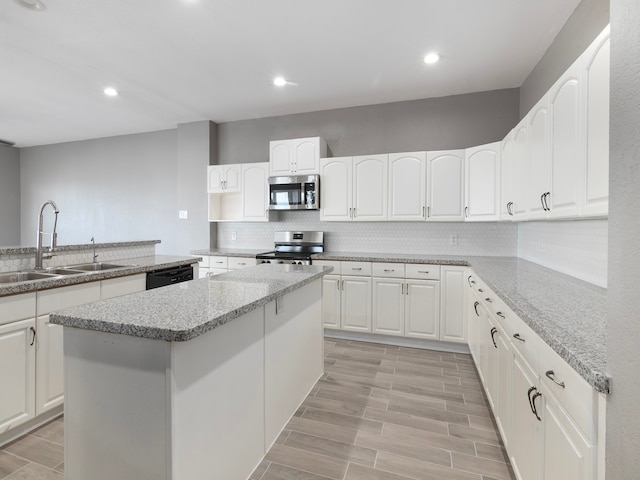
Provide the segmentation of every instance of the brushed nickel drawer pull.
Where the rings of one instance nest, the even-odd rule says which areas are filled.
[[[384,272],[393,272],[396,270],[392,269],[384,269]]]
[[[556,380],[554,371],[552,370],[548,370],[550,371],[545,372],[546,377],[553,381],[556,384],[562,388],[565,388],[565,384],[564,382],[560,382]]]
[[[525,339],[521,337],[519,333],[515,333],[514,335],[513,333],[513,338],[522,342],[526,342],[526,340]]]
[[[496,312],[496,315],[500,316],[501,318],[506,319],[506,317],[501,311],[497,311],[499,312]]]
[[[418,271],[418,273],[429,274],[429,271]]]
[[[485,301],[490,302],[488,303],[492,303],[492,302],[491,298],[487,297],[486,299],[485,297]]]
[[[360,271],[363,269],[361,268],[357,268],[353,267],[352,270],[356,271]]]

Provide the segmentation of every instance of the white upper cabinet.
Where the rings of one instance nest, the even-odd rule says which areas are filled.
[[[583,144],[581,121],[581,107],[580,60],[578,60],[563,74],[550,91],[549,98],[549,112],[551,124],[551,154],[552,158],[551,185],[550,195],[546,196],[550,217],[574,217],[578,214],[580,179],[584,172],[583,160]]]
[[[273,141],[270,142],[270,176],[287,175],[307,175],[319,173],[319,164],[320,158],[326,156],[327,148],[326,142],[320,137],[305,138]]]
[[[586,165],[581,198],[581,216],[604,216],[608,215],[609,145],[609,95],[610,87],[609,83],[610,49],[610,30],[608,26],[596,39],[587,50],[583,56],[583,103],[585,107],[584,122],[584,129],[586,133]]]
[[[243,221],[269,221],[268,198],[268,187],[269,165],[266,161],[261,163],[242,164],[242,217]]]
[[[528,145],[529,157],[529,185],[527,206],[529,219],[542,218],[547,217],[549,196],[551,195],[551,166],[549,110],[548,97],[546,94],[533,108],[526,117],[529,131],[529,141]]]
[[[528,140],[528,131],[526,119],[520,122],[513,130],[513,191],[512,190],[513,204],[511,208],[515,220],[524,220],[527,216],[527,193],[529,185],[529,163]]]
[[[425,198],[427,152],[391,153],[388,160],[389,170],[388,174],[389,180],[388,219],[402,221],[424,221],[426,214]]]
[[[208,193],[224,193],[239,192],[241,187],[241,166],[238,164],[232,164],[228,165],[218,165],[208,166]]]
[[[501,219],[509,221],[514,219],[513,208],[514,200],[513,196],[514,190],[515,173],[514,162],[514,149],[513,130],[501,141],[501,192],[500,209]]]
[[[501,173],[500,160],[500,141],[491,144],[465,149],[465,179],[466,205],[464,210],[465,216],[465,221],[496,221],[500,219],[500,177]]]
[[[320,221],[350,221],[352,218],[352,193],[353,175],[352,173],[353,157],[335,157],[333,158],[322,158],[320,164],[320,185],[321,191],[320,200]]]
[[[464,221],[464,172],[465,150],[451,150],[449,151],[435,151],[427,152],[427,221]]]
[[[370,155],[364,156],[353,157],[353,220],[358,221],[378,221],[387,219],[388,164],[388,155]]]

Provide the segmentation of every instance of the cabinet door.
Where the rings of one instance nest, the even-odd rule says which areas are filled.
[[[541,480],[542,466],[542,455],[541,446],[542,424],[533,413],[528,394],[530,388],[538,386],[537,375],[517,353],[514,356],[512,382],[512,431],[516,433],[511,439],[510,459],[517,478],[521,480]],[[537,406],[541,405],[538,399]]]
[[[217,193],[222,192],[223,188],[224,174],[224,167],[220,165],[213,166],[208,166],[208,193]]]
[[[528,209],[527,200],[527,192],[529,188],[529,177],[528,132],[526,118],[514,128],[513,135],[514,141],[513,162],[513,202],[512,209],[515,220],[522,220],[526,218]]]
[[[512,388],[512,375],[513,355],[510,342],[507,335],[503,330],[499,328],[499,335],[496,335],[497,353],[497,383],[495,401],[497,414],[494,412],[497,425],[506,449],[510,449],[511,429],[511,410]]]
[[[551,150],[552,158],[552,186],[549,201],[549,217],[572,217],[578,215],[578,207],[580,178],[583,174],[583,158],[584,152],[582,147],[580,117],[581,90],[580,79],[580,64],[576,61],[561,77],[550,91]]]
[[[423,221],[426,216],[425,194],[426,176],[426,152],[389,154],[389,198],[388,202],[389,220],[414,221]]]
[[[35,413],[35,345],[34,341],[35,327],[35,319],[31,319],[0,325],[0,385],[2,385],[2,399],[0,403],[0,432],[4,432],[33,418]]]
[[[224,165],[224,179],[223,190],[230,193],[233,192],[239,192],[241,188],[241,178],[242,164],[232,165]]]
[[[469,319],[469,346],[477,368],[482,384],[486,385],[487,363],[487,349],[488,345],[487,338],[487,332],[490,328],[488,322],[486,310],[475,293],[471,295]]]
[[[500,217],[499,195],[500,191],[500,143],[496,143],[470,148],[465,151],[465,185],[466,194],[465,221],[497,221]]]
[[[268,187],[267,180],[269,175],[268,162],[245,164],[242,167],[242,188],[243,210],[243,221],[268,221]]]
[[[404,317],[405,313],[404,298],[404,291],[405,287],[403,279],[385,278],[373,278],[373,285],[372,332],[377,333],[391,335],[404,335]]]
[[[270,171],[270,176],[285,175],[292,173],[291,166],[293,159],[293,152],[292,145],[290,140],[283,140],[279,141],[270,141],[270,155],[269,159]]]
[[[346,330],[366,332],[371,332],[371,277],[342,276],[341,287],[342,300],[341,309],[342,329]]]
[[[464,221],[464,150],[453,150],[451,151],[441,151],[427,152],[427,214],[429,221]]]
[[[527,196],[528,219],[545,218],[547,214],[545,193],[550,192],[551,178],[551,164],[548,106],[548,98],[546,94],[531,111],[527,117],[529,128],[529,140],[528,144],[530,169],[528,175],[529,189]]]
[[[549,395],[544,395],[544,408],[540,399],[536,402],[536,406],[539,410],[545,408],[543,417],[544,425],[544,470],[543,479],[548,480],[581,480],[594,478],[592,468],[594,461],[595,449],[584,437],[554,399]]]
[[[438,340],[439,336],[440,312],[440,282],[436,281],[422,280],[406,280],[405,309],[405,336]]]
[[[64,399],[64,366],[63,343],[63,326],[49,323],[49,315],[37,317],[36,366],[36,415],[43,413],[54,407],[62,404]]]
[[[293,172],[299,175],[309,175],[319,173],[319,158],[326,156],[326,143],[318,137],[306,138],[293,140]]]
[[[609,26],[597,38],[585,53],[583,64],[583,76],[585,84],[583,105],[587,108],[584,117],[586,124],[586,168],[580,212],[581,216],[604,216],[608,215],[609,153],[609,73],[610,55]]]
[[[501,220],[514,220],[513,214],[514,194],[515,169],[514,166],[514,151],[513,130],[504,138],[501,144],[501,198],[500,202],[501,208]]]
[[[441,307],[440,330],[440,340],[452,342],[467,343],[466,293],[467,291],[466,284],[467,271],[466,267],[449,266],[441,266]]]
[[[367,156],[353,157],[353,219],[356,221],[379,221],[387,219],[388,155],[373,155]]]
[[[321,183],[321,196],[320,221],[350,221],[352,210],[352,157],[343,157],[341,158],[334,158],[322,159],[320,168]]]
[[[340,283],[341,277],[338,275],[325,275],[322,282],[323,286],[322,296],[323,318],[323,323],[325,328],[336,329],[341,329],[341,300]]]

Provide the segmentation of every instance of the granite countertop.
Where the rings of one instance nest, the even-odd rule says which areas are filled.
[[[400,263],[421,263],[470,266],[477,275],[527,324],[556,352],[597,391],[610,394],[611,378],[607,373],[605,328],[607,316],[607,293],[605,289],[528,261],[513,257],[452,256],[384,253],[342,252],[326,252],[312,256],[317,260],[362,261]]]
[[[130,258],[119,261],[107,262],[125,265],[121,268],[53,277],[45,279],[35,280],[4,284],[0,284],[0,297],[10,295],[61,287],[95,281],[149,272],[166,268],[172,268],[191,264],[200,260],[196,257],[188,256],[153,255],[144,257]]]
[[[258,254],[273,251],[273,248],[269,249],[245,249],[223,248],[215,248],[211,249],[194,250],[190,252],[195,255],[228,256],[240,257],[253,258]]]
[[[161,240],[144,240],[142,241],[112,242],[110,243],[95,243],[96,248],[128,247],[131,247],[153,245],[161,243]],[[9,246],[7,247],[0,247],[0,255],[32,254],[36,253],[36,246]],[[61,252],[65,251],[90,250],[94,248],[93,244],[62,245],[57,247],[56,251]],[[45,252],[50,251],[49,247],[44,247]]]
[[[333,269],[326,267],[287,265],[269,265],[265,264],[206,278],[181,283],[63,310],[50,315],[50,322],[66,326],[168,341],[187,341],[245,314],[285,294],[295,290],[321,277]]]

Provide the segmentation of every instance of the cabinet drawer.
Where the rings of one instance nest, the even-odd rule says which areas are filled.
[[[226,256],[209,256],[208,259],[208,264],[209,268],[228,268],[228,260]]]
[[[114,298],[120,296],[132,293],[144,291],[146,288],[146,274],[133,275],[111,279],[101,281],[101,298],[104,299]]]
[[[101,282],[91,282],[82,284],[41,291],[36,293],[37,303],[36,311],[38,316],[45,315],[55,311],[96,301],[100,299],[101,291]]]
[[[595,441],[597,436],[597,426],[594,421],[596,408],[597,395],[594,389],[565,361],[548,345],[541,341],[540,350],[540,368],[539,373],[546,390],[556,397],[559,402],[582,431],[591,441]]]
[[[406,264],[406,278],[411,278],[433,280],[440,280],[441,276],[440,267],[439,265],[425,264]]]
[[[535,371],[539,371],[540,344],[543,343],[539,336],[521,319],[514,315],[513,330],[508,334],[513,346]]]
[[[373,276],[376,277],[399,278],[405,278],[405,265],[401,263],[373,263],[372,268]]]
[[[334,270],[332,272],[333,275],[340,275],[340,270],[341,266],[340,265],[341,261],[329,260],[312,260],[312,264],[315,266],[325,267],[323,266],[332,267],[333,267]]]
[[[241,269],[257,265],[256,264],[256,259],[249,257],[228,257],[228,262],[227,266],[229,270],[234,270]],[[211,268],[219,268],[212,264],[211,264]]]
[[[3,324],[19,320],[36,317],[36,294],[34,291],[29,293],[0,297],[0,324]]]
[[[364,262],[343,261],[341,264],[341,274],[343,275],[370,276],[372,272],[372,264],[369,262]]]

